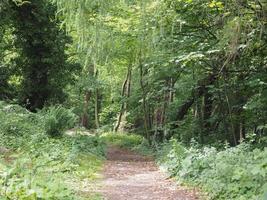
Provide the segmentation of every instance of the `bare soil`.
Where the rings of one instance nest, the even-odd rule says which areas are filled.
[[[131,151],[114,147],[109,147],[108,152],[107,159],[103,173],[104,177],[102,185],[99,192],[103,195],[105,200],[197,200],[197,192],[194,190],[189,190],[182,187],[176,184],[174,180],[170,179],[162,172],[158,169],[154,162],[152,158],[140,155]]]

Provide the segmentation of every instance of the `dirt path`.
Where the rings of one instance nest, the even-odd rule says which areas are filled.
[[[188,191],[183,188],[178,186],[174,181],[168,179],[163,173],[159,171],[154,162],[151,158],[146,157],[142,156],[130,151],[113,147],[109,147],[108,154],[108,159],[105,166],[104,171],[104,175],[103,186],[100,192],[106,200],[196,200],[196,194],[192,191]]]

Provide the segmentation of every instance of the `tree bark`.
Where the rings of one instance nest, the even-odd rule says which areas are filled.
[[[86,128],[90,127],[89,126],[89,121],[88,110],[89,102],[91,97],[91,93],[90,91],[86,91],[85,93],[84,100],[83,117],[82,115],[82,126]]]
[[[203,131],[207,134],[209,134],[211,131],[211,126],[212,126],[209,120],[211,118],[212,114],[213,103],[211,91],[210,93],[209,90],[206,86],[205,89],[203,99]]]
[[[128,69],[126,77],[124,82],[122,86],[122,90],[121,95],[123,99],[123,101],[121,105],[120,112],[118,116],[118,119],[116,124],[113,131],[118,132],[119,128],[120,128],[122,119],[125,114],[127,110],[127,103],[124,98],[128,98],[130,97],[131,85],[131,66],[129,66]]]
[[[96,89],[95,96],[95,124],[97,129],[99,129],[100,125],[99,120],[99,107],[98,103],[99,99],[99,93],[98,89]]]
[[[99,97],[99,90],[97,86],[96,85],[95,96],[95,110],[94,108],[95,112],[95,124],[97,129],[99,129],[100,125],[99,120],[99,103],[98,105]],[[95,75],[95,79],[99,78],[98,77],[98,70],[96,69]]]
[[[197,86],[192,90],[191,95],[178,109],[176,117],[176,121],[180,121],[183,120],[188,111],[194,103],[196,97],[197,98],[203,96],[203,95],[205,91],[206,86],[211,85],[217,80],[217,75],[213,73],[207,77],[199,81],[198,82]]]
[[[144,122],[144,126],[146,137],[148,140],[149,142],[150,140],[150,135],[148,131],[148,114],[146,98],[146,94],[144,82],[144,78],[143,65],[142,63],[139,64],[140,76],[140,84],[142,92],[142,100],[143,114]]]

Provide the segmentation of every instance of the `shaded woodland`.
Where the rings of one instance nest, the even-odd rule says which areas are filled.
[[[242,154],[236,153],[237,157],[251,153],[251,164],[256,156],[263,158],[266,153],[267,137],[267,0],[108,0],[1,0],[0,5],[0,121],[2,141],[0,147],[16,149],[21,145],[12,139],[27,135],[20,144],[31,140],[31,145],[38,145],[38,140],[28,139],[38,132],[47,135],[47,140],[63,137],[63,132],[73,128],[93,133],[95,142],[88,142],[96,148],[102,145],[101,134],[109,132],[130,134],[142,136],[147,143],[148,148],[156,150],[164,146],[179,149],[181,143],[185,149],[193,146],[197,149],[215,147],[218,151],[231,147]],[[257,188],[262,188],[267,176],[267,168],[266,158],[255,170],[255,176],[259,175],[259,184],[250,194],[262,193]],[[181,164],[178,159],[175,165],[167,162],[175,176],[179,176],[180,170],[177,163]],[[214,197],[220,199],[243,199],[223,195]],[[250,195],[249,190],[254,187],[246,185],[243,193]],[[192,152],[187,155],[201,155]],[[77,143],[88,141],[84,138]],[[245,199],[258,197],[244,196]],[[250,147],[243,149],[242,144]]]

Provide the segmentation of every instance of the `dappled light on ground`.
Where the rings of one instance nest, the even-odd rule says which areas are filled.
[[[189,191],[182,187],[177,185],[174,181],[170,179],[163,173],[158,169],[151,157],[145,157],[128,150],[118,148],[113,146],[114,147],[109,147],[108,151],[106,164],[104,170],[104,174],[103,187],[99,190],[104,196],[107,200],[153,200],[194,200],[198,199],[197,196],[196,191],[191,190]]]

